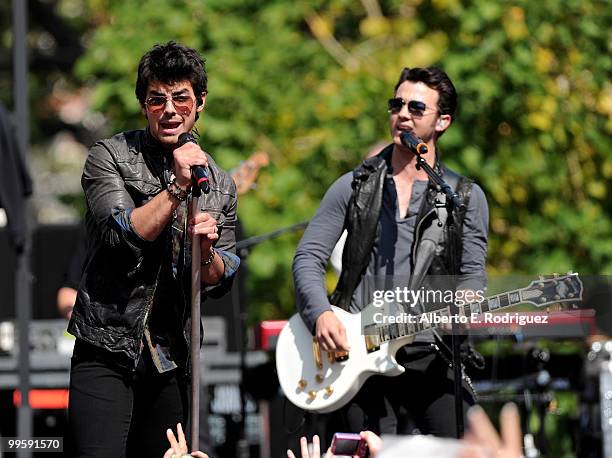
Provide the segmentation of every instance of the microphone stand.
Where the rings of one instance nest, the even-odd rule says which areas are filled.
[[[190,413],[191,447],[193,452],[199,450],[199,415],[200,393],[200,335],[201,271],[201,261],[200,238],[199,234],[193,234],[192,241],[191,268],[191,373],[192,398]],[[199,203],[201,192],[199,186],[193,185],[191,188],[191,216],[194,217],[200,212]]]
[[[286,227],[282,228],[260,236],[254,236],[240,241],[236,243],[236,250],[240,259],[247,258],[251,247],[259,244],[265,241],[273,239],[285,233],[295,231],[306,228],[310,221],[308,220]]]
[[[239,384],[240,404],[240,412],[239,435],[236,445],[236,458],[248,458],[249,452],[245,431],[246,413],[246,402],[244,384],[244,376],[246,369],[246,338],[245,334],[246,326],[246,313],[241,310],[240,300],[237,288],[232,288],[231,296],[233,313],[235,320],[234,326],[237,330],[236,342],[239,350],[239,360],[240,380]],[[304,228],[308,225],[309,221],[306,221],[287,227],[259,236],[255,236],[236,242],[236,252],[239,257],[244,268],[242,261],[246,261],[250,253],[250,248],[265,241],[273,239],[287,232],[293,232]]]
[[[409,148],[416,157],[417,164],[415,166],[417,170],[423,169],[434,183],[444,192],[447,197],[447,205],[449,212],[449,217],[451,214],[451,210],[465,211],[465,205],[462,199],[443,179],[426,161],[421,154],[418,153]],[[452,205],[448,203],[452,201]]]
[[[416,158],[416,170],[423,169],[427,174],[433,183],[439,187],[442,192],[446,195],[447,219],[450,234],[455,234],[455,225],[453,216],[455,211],[465,211],[465,205],[462,199],[427,162],[413,145],[406,145]],[[456,434],[458,439],[462,437],[465,429],[463,414],[462,379],[462,373],[460,347],[458,331],[458,324],[453,320],[451,324],[453,380],[455,404]],[[453,258],[451,264],[453,271],[456,264]],[[453,247],[450,248],[451,253],[455,253]],[[452,272],[454,277],[459,272]]]

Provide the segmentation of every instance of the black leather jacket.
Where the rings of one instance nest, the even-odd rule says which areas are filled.
[[[79,286],[76,303],[68,329],[70,333],[88,343],[119,355],[118,359],[131,361],[135,365],[139,356],[144,327],[153,302],[169,232],[168,228],[153,242],[144,240],[132,229],[130,216],[133,208],[141,206],[165,188],[163,150],[147,130],[136,130],[118,134],[111,138],[97,142],[91,149],[84,168],[82,183],[87,202],[86,218],[88,249],[86,264]],[[235,251],[235,232],[237,195],[234,180],[209,157],[210,194],[200,196],[200,208],[213,214],[222,226],[220,237],[216,245],[225,264],[226,274],[218,285],[202,286],[202,294],[217,297],[228,291],[239,262],[236,257],[226,253]],[[184,321],[185,339],[189,339],[190,318],[188,310]],[[191,296],[188,279],[182,282],[187,299]],[[184,264],[190,266],[190,253],[186,253]]]

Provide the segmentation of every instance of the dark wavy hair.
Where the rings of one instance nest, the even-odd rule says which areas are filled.
[[[202,104],[201,93],[207,93],[207,84],[208,80],[205,68],[205,60],[194,50],[174,41],[170,41],[165,44],[157,44],[142,57],[139,64],[135,93],[141,105],[144,105],[149,84],[154,81],[170,84],[185,80],[190,81],[195,94],[198,106]]]
[[[446,114],[454,116],[457,105],[457,95],[455,87],[446,73],[438,67],[412,68],[405,67],[402,71],[395,87],[395,92],[401,84],[406,81],[417,82],[422,82],[430,88],[435,90],[439,93],[438,109],[441,114]]]

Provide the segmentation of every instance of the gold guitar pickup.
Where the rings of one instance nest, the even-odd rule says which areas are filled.
[[[370,353],[376,351],[380,349],[380,339],[378,335],[364,335],[367,352]]]
[[[316,338],[313,338],[312,348],[313,350],[314,361],[317,368],[317,369],[322,370],[323,368],[322,357],[320,348]]]

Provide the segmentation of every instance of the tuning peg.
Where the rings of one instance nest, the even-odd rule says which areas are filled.
[[[316,391],[309,391],[308,394],[308,396],[310,400],[314,400],[315,399],[317,394]]]
[[[325,391],[327,396],[331,396],[333,393],[333,387],[330,385],[325,388]]]
[[[321,374],[316,374],[315,378],[316,382],[320,384],[324,379],[323,375]]]
[[[306,380],[302,379],[298,381],[298,388],[303,390],[307,385],[307,384]]]

